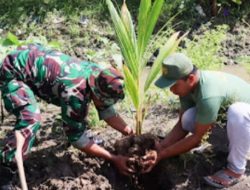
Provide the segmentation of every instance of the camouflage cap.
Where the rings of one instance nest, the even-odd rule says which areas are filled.
[[[155,83],[156,86],[160,88],[164,88],[172,86],[176,81],[190,74],[194,68],[194,66],[192,63],[192,62],[188,57],[181,53],[174,53],[163,61],[162,66],[162,74]]]
[[[118,101],[119,99],[123,99],[124,97],[124,85],[122,73],[112,67],[109,68],[106,68],[100,71],[100,72],[97,76],[93,77],[90,80],[89,84],[92,91],[96,97],[106,105],[111,105]]]

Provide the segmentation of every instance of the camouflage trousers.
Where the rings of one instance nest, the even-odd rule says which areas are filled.
[[[14,161],[15,156],[16,148],[15,130],[19,130],[24,137],[25,141],[22,151],[23,157],[25,158],[29,152],[32,146],[35,139],[35,135],[40,127],[41,119],[40,109],[39,108],[33,92],[24,82],[18,81],[14,79],[7,83],[2,89],[2,97],[4,102],[5,108],[8,112],[13,113],[16,117],[16,123],[12,132],[9,136],[8,134],[3,141],[3,145],[0,149],[0,161],[4,163]]]

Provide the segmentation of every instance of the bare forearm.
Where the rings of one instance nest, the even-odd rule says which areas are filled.
[[[162,147],[167,147],[172,145],[179,141],[180,139],[184,138],[187,134],[187,132],[182,129],[180,121],[178,121],[178,122],[172,130],[165,138],[161,143],[161,147],[164,148]]]
[[[200,138],[198,138],[194,135],[192,135],[185,138],[184,138],[176,143],[170,146],[164,148],[164,147],[158,152],[159,158],[159,160],[170,157],[174,156],[187,152],[193,148],[199,145],[200,141]]]
[[[110,153],[110,152],[98,145],[92,142],[91,142],[83,148],[81,150],[87,153],[88,154],[102,158],[106,160],[112,161],[114,157],[114,155]]]
[[[109,126],[110,125],[113,128],[117,130],[123,134],[123,135],[127,135],[131,133],[132,131],[132,130],[119,115],[115,115],[117,116],[114,116],[105,120]]]
[[[120,155],[111,154],[111,153],[98,145],[92,142],[88,144],[88,145],[81,149],[83,151],[87,153],[98,157],[103,158],[106,160],[110,161],[117,167],[120,172],[121,173],[125,175],[130,175],[133,171],[129,168],[128,168],[127,164],[128,158],[124,156]]]

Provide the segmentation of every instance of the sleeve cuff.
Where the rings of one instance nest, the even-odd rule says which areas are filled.
[[[105,120],[106,119],[114,116],[118,114],[117,113],[113,106],[111,106],[109,107],[104,110],[98,111],[99,119],[101,120]]]
[[[87,132],[85,131],[80,138],[76,141],[71,142],[71,143],[75,148],[80,149],[81,149],[87,145],[90,141],[90,140],[87,135]]]

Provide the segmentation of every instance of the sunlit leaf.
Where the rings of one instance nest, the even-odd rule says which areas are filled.
[[[174,34],[169,39],[169,31],[165,32],[161,32],[154,34],[154,30],[163,5],[164,0],[157,0],[153,1],[149,0],[141,0],[137,20],[138,25],[137,32],[137,36],[132,18],[126,4],[125,0],[124,1],[120,12],[116,10],[111,0],[106,0],[113,24],[117,39],[123,58],[123,71],[125,78],[125,85],[130,98],[133,103],[136,110],[135,116],[136,120],[136,131],[138,135],[141,131],[142,124],[145,114],[145,108],[147,103],[145,98],[148,89],[158,74],[160,70],[163,59],[173,52],[179,44],[178,33]],[[150,57],[156,49],[155,45],[160,45],[160,52],[156,59],[150,72],[146,71],[145,67]]]
[[[154,62],[147,79],[145,83],[145,85],[144,90],[147,91],[151,84],[157,76],[159,73],[161,69],[161,64],[166,57],[167,57],[176,50],[181,39],[181,37],[178,41],[178,37],[179,33],[174,33],[168,40],[165,45],[160,48],[159,53],[159,54]]]
[[[123,69],[125,77],[125,86],[128,91],[128,92],[135,107],[138,108],[139,104],[139,99],[138,101],[139,97],[138,92],[139,92],[136,79],[133,77],[130,71],[126,65],[123,65]]]

